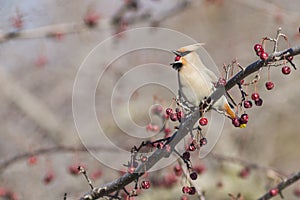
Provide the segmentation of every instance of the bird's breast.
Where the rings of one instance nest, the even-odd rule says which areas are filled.
[[[181,93],[185,100],[192,104],[194,106],[199,106],[199,105],[201,101],[204,97],[208,97],[212,92],[213,90],[213,86],[212,82],[206,74],[200,70],[195,69],[191,68],[184,67],[180,70],[179,75],[179,85]]]

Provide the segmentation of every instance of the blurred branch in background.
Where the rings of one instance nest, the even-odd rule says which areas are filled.
[[[190,0],[183,0],[175,2],[170,4],[170,6],[158,15],[153,16],[150,10],[143,10],[139,12],[141,6],[139,5],[141,2],[137,0],[126,1],[113,16],[112,19],[102,19],[99,13],[91,9],[88,9],[86,14],[83,18],[83,22],[79,22],[56,24],[46,26],[27,30],[21,30],[22,26],[18,25],[16,30],[9,32],[0,32],[0,43],[2,43],[14,39],[24,39],[45,38],[43,37],[50,38],[59,39],[68,34],[71,34],[83,32],[91,30],[97,31],[110,30],[114,30],[111,34],[117,34],[125,31],[128,25],[133,25],[139,23],[139,22],[150,21],[149,26],[157,26],[163,21],[167,19],[172,16],[184,11],[187,7],[191,6],[194,2]],[[126,16],[128,13],[133,11],[136,14],[128,16]],[[159,4],[159,2],[149,2],[152,4]]]

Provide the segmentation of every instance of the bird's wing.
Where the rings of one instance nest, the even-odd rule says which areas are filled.
[[[210,79],[212,83],[216,83],[218,80],[218,78],[215,74],[215,73],[210,70],[211,69],[205,68],[204,70],[206,74],[207,74],[209,79]]]

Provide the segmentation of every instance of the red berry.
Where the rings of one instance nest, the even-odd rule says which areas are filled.
[[[195,171],[199,174],[202,174],[206,169],[204,165],[196,165],[198,166],[194,166],[193,169]]]
[[[48,171],[44,177],[43,181],[44,181],[45,184],[48,184],[53,181],[54,177],[54,172],[52,171]]]
[[[191,192],[190,191],[190,187],[186,186],[183,186],[182,191],[184,194]]]
[[[84,18],[84,22],[87,26],[91,27],[95,27],[97,24],[99,20],[100,16],[99,14],[94,11],[88,11],[85,17]]]
[[[173,121],[177,121],[178,120],[177,115],[176,113],[172,113],[170,116],[170,119]]]
[[[148,158],[147,156],[143,156],[139,159],[141,159],[141,162],[146,162]]]
[[[257,93],[253,93],[251,96],[251,99],[255,101],[257,101],[260,97],[261,96]]]
[[[6,189],[2,187],[0,187],[0,197],[2,197],[6,196],[9,191]]]
[[[192,180],[196,180],[198,176],[196,172],[192,172],[190,175],[190,177]]]
[[[260,97],[256,102],[255,100],[255,105],[258,106],[262,106],[263,102],[263,101]]]
[[[239,173],[239,177],[243,178],[247,178],[248,177],[250,173],[250,169],[247,167],[243,168]]]
[[[163,185],[166,187],[170,187],[174,186],[175,182],[176,184],[177,182],[178,181],[176,176],[173,174],[168,174],[164,176],[163,177]]]
[[[260,55],[260,59],[264,61],[267,60],[268,56],[268,53],[264,52],[263,51]]]
[[[178,164],[179,165],[174,166],[174,171],[176,176],[181,176],[183,172],[183,171],[182,167]]]
[[[163,147],[165,147],[166,152],[170,153],[171,151],[171,146],[168,144],[167,144]]]
[[[286,75],[290,74],[291,70],[292,69],[288,66],[283,66],[282,69],[282,73]]]
[[[164,119],[167,119],[165,120],[169,119],[169,115],[167,115],[166,113],[163,115]]]
[[[102,170],[98,170],[94,172],[93,172],[91,176],[93,180],[99,179],[102,175],[102,173],[103,175]]]
[[[269,90],[270,90],[274,88],[274,83],[270,81],[268,82],[266,82],[265,85],[268,91]]]
[[[248,115],[246,114],[242,114],[240,119],[240,123],[243,124],[247,124],[248,122]]]
[[[155,114],[159,114],[163,111],[163,107],[161,105],[157,105],[153,107],[152,112]]]
[[[188,196],[184,195],[183,195],[180,200],[189,200]]]
[[[296,197],[300,197],[300,188],[295,188],[293,192]]]
[[[225,86],[226,84],[226,80],[223,78],[219,78],[217,83],[217,87],[220,86]]]
[[[218,181],[216,185],[217,188],[222,188],[223,186],[223,182],[219,181]]]
[[[196,149],[195,145],[193,144],[195,143],[191,143],[188,148],[189,151],[195,151]]]
[[[248,100],[246,101],[244,101],[244,108],[246,108],[247,109],[252,107],[252,102]]]
[[[39,68],[43,67],[47,64],[48,60],[47,56],[45,55],[39,55],[36,60],[35,63],[36,67],[40,67]]]
[[[171,108],[167,108],[166,110],[166,114],[169,115],[173,113],[173,110]]]
[[[132,167],[128,167],[127,172],[131,174],[134,173],[135,169],[135,167],[131,166]]]
[[[78,175],[79,173],[79,169],[78,168],[79,164],[74,164],[70,166],[69,166],[68,170],[70,174],[74,175]]]
[[[144,189],[149,189],[151,185],[150,182],[151,181],[145,180],[143,182],[142,180],[141,187]]]
[[[202,117],[201,119],[200,117],[199,124],[202,126],[204,126],[208,124],[208,119],[204,117]]]
[[[181,57],[182,56],[176,56],[175,59],[175,61],[179,61]]]
[[[288,56],[287,59],[288,60],[292,61],[293,60],[293,56]]]
[[[176,113],[178,120],[180,120],[184,117],[184,113],[181,111],[180,111]]]
[[[196,188],[194,187],[190,187],[190,191],[188,192],[190,195],[194,195],[196,192]]]
[[[239,127],[240,126],[240,122],[238,118],[234,118],[233,120],[232,118],[232,123],[235,127]]]
[[[207,140],[204,136],[203,138],[201,138],[199,142],[200,142],[200,146],[203,146],[207,144]]]
[[[241,85],[243,85],[245,81],[243,78],[240,82]]]
[[[153,125],[151,123],[147,125],[146,128],[147,131],[152,131],[153,129]]]
[[[165,128],[164,129],[164,133],[166,134],[170,134],[171,133],[171,129],[167,127]]]
[[[32,156],[27,159],[29,160],[27,160],[29,165],[35,165],[37,162],[37,157],[36,156]]]
[[[258,51],[257,50],[256,55],[260,57],[263,52],[264,54],[264,51]]]
[[[163,142],[157,142],[159,143],[155,143],[154,146],[159,149],[163,149],[164,145]]]
[[[158,132],[160,129],[158,125],[153,125],[152,130],[154,132]]]
[[[255,44],[254,47],[255,52],[264,51],[262,45],[260,44]]]
[[[190,158],[190,153],[186,151],[186,152],[183,153],[182,158],[185,160],[189,160]]]
[[[277,195],[279,191],[278,188],[274,188],[270,190],[269,193],[271,196],[276,196]]]
[[[12,18],[12,24],[15,28],[19,29],[23,27],[23,22],[22,15],[18,14],[17,15],[17,16]]]

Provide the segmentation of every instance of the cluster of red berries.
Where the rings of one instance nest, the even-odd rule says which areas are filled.
[[[196,192],[196,188],[192,186],[183,186],[182,191],[184,194],[194,195]]]
[[[256,106],[262,106],[263,101],[262,98],[261,99],[259,93],[256,92],[251,95],[251,99],[254,101]]]
[[[256,92],[252,94],[251,97],[251,98],[254,102],[256,106],[262,106],[263,102],[262,98],[260,97],[259,93]],[[244,108],[248,109],[252,107],[253,104],[251,100],[245,100],[243,104]],[[274,86],[275,85],[268,85],[269,87],[273,87],[271,88],[269,88],[269,90],[273,88]],[[269,83],[271,82],[266,82]],[[267,88],[268,90],[268,87]]]
[[[254,49],[258,57],[259,55],[260,59],[264,61],[268,59],[268,53],[265,52],[264,49],[261,44],[255,44],[254,47]],[[286,75],[290,74],[291,70],[292,69],[288,66],[283,66],[282,68],[282,72],[285,76]],[[271,90],[274,86],[274,84],[270,83],[267,82],[266,85],[267,89],[270,90],[270,89],[267,88],[271,88]],[[293,56],[290,56],[287,58],[290,62],[293,58]]]
[[[179,108],[176,108],[175,112],[172,112],[174,111],[170,108],[167,108],[166,111],[167,118],[168,116],[171,120],[172,121],[174,122],[178,120],[180,123],[181,121],[184,117],[184,113],[182,111],[181,112]]]
[[[154,132],[158,132],[159,130],[159,126],[154,124],[149,123],[146,127],[146,130],[149,131]]]
[[[245,128],[247,123],[248,123],[248,118],[249,120],[248,114],[244,113],[245,114],[242,114],[240,118],[236,118],[232,119],[232,124],[236,127]]]
[[[89,27],[92,28],[96,26],[97,25],[100,18],[100,15],[96,12],[92,10],[89,10],[84,17],[84,19],[83,19],[85,24]]]
[[[16,194],[16,193],[13,192],[5,188],[1,187],[0,188],[0,198],[11,200],[17,200],[19,199]]]
[[[149,180],[143,180],[141,183],[141,188],[144,189],[149,189],[151,185]]]
[[[265,52],[264,49],[261,44],[255,44],[254,49],[256,53],[256,55],[260,57],[260,59],[264,61],[268,59],[269,55],[268,57],[268,53]]]

